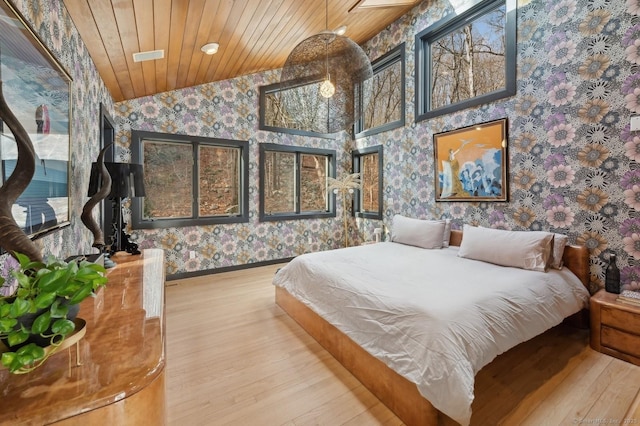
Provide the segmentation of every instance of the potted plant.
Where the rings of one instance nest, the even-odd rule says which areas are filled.
[[[11,373],[22,373],[31,371],[41,365],[55,350],[45,351],[44,347],[49,346],[56,348],[75,330],[75,325],[70,315],[70,311],[86,298],[95,294],[96,290],[107,282],[104,267],[84,260],[67,262],[51,258],[46,262],[34,261],[24,254],[14,253],[20,267],[10,272],[15,281],[9,294],[0,295],[0,338],[10,350],[3,352],[0,361]],[[0,288],[5,285],[6,280],[0,276]],[[44,342],[38,342],[36,337],[44,338]]]

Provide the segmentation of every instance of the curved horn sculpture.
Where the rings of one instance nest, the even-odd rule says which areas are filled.
[[[28,134],[7,105],[2,90],[2,84],[0,80],[0,117],[13,133],[17,146],[18,156],[16,166],[13,172],[0,188],[0,245],[13,256],[15,252],[23,253],[33,261],[42,261],[42,254],[33,242],[23,231],[12,216],[12,206],[27,187],[32,179],[35,171],[35,150]]]
[[[109,195],[111,191],[111,177],[104,163],[104,156],[107,149],[111,147],[114,144],[109,144],[101,150],[97,159],[96,162],[99,169],[102,185],[98,191],[90,198],[84,206],[81,216],[81,219],[84,225],[92,232],[94,240],[92,246],[101,249],[105,246],[104,235],[99,225],[94,218],[92,214],[92,211],[95,206]]]

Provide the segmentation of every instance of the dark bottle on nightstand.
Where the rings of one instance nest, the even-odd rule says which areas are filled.
[[[620,294],[620,272],[616,264],[616,255],[612,253],[609,256],[609,263],[606,269],[605,274],[605,290],[610,293]]]

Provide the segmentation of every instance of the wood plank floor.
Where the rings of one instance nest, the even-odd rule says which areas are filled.
[[[268,266],[168,282],[166,292],[168,425],[284,425],[288,426],[311,425],[402,425],[401,421],[369,392],[274,303],[274,290],[271,281],[276,270],[284,265]],[[516,347],[497,358],[477,374],[472,425],[521,425],[640,424],[640,418],[622,419],[636,398],[640,398],[640,367],[616,359],[591,350],[588,344],[588,331],[565,326],[559,326],[532,340]],[[449,419],[443,418],[441,424],[454,424]]]

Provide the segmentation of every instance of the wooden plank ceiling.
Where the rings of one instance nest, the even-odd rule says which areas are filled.
[[[115,101],[120,101],[282,67],[289,53],[300,41],[325,29],[335,29],[343,25],[347,26],[346,36],[361,45],[409,10],[413,5],[402,4],[394,7],[367,8],[355,7],[360,0],[328,0],[328,25],[325,24],[325,0],[63,0],[100,73]],[[137,52],[164,49],[164,59],[134,63],[132,55]],[[204,54],[199,48],[208,42],[218,42],[220,46],[218,53],[212,56]]]

